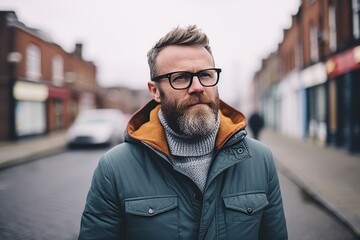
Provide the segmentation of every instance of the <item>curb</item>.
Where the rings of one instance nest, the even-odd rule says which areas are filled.
[[[40,151],[29,154],[25,156],[9,159],[0,163],[0,169],[3,169],[11,167],[24,163],[32,161],[49,156],[58,154],[64,152],[66,149],[65,145],[63,146],[59,146],[55,148],[51,148],[46,150],[47,151]]]
[[[303,191],[310,196],[313,200],[317,202],[330,212],[344,224],[351,230],[356,237],[360,239],[360,227],[355,225],[352,217],[346,214],[340,209],[330,202],[323,196],[317,191],[313,190],[312,188],[302,181],[300,177],[299,177],[292,171],[282,163],[280,161],[276,161],[276,165],[277,165],[280,172],[288,178]]]

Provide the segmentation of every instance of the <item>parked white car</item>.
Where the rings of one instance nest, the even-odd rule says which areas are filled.
[[[123,142],[124,138],[124,133],[125,129],[128,119],[127,115],[123,114],[120,110],[114,109],[91,109],[80,112],[75,121],[68,130],[67,135],[67,143],[69,147],[84,145],[114,145]]]

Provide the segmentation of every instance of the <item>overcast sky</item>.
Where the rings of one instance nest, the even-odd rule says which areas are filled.
[[[101,86],[123,85],[137,89],[146,87],[149,76],[146,55],[155,42],[175,26],[186,26],[190,24],[195,24],[209,36],[211,45],[217,66],[223,69],[219,87],[223,99],[231,101],[247,89],[249,81],[256,70],[260,67],[261,59],[267,57],[269,53],[275,50],[283,35],[283,30],[290,27],[292,14],[296,14],[301,0],[184,0],[180,1],[164,0],[65,0],[58,1],[52,0],[0,0],[0,10],[15,10],[19,20],[29,27],[40,29],[48,33],[53,41],[63,47],[65,51],[72,52],[76,42],[83,42],[83,55],[85,59],[93,61],[98,67],[98,79]]]

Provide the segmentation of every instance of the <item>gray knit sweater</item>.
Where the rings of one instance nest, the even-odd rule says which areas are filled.
[[[211,165],[216,136],[219,128],[219,118],[214,127],[213,131],[205,137],[199,138],[193,138],[185,136],[178,134],[171,129],[165,119],[163,115],[161,109],[158,114],[161,124],[163,125],[170,152],[173,158],[173,164],[175,169],[187,176],[197,185],[202,192],[204,191],[206,181],[209,169]]]

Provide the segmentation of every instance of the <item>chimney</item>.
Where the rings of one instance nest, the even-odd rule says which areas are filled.
[[[80,57],[78,58],[82,58],[82,52],[83,44],[81,43],[77,43],[76,42],[75,47],[74,55]]]

